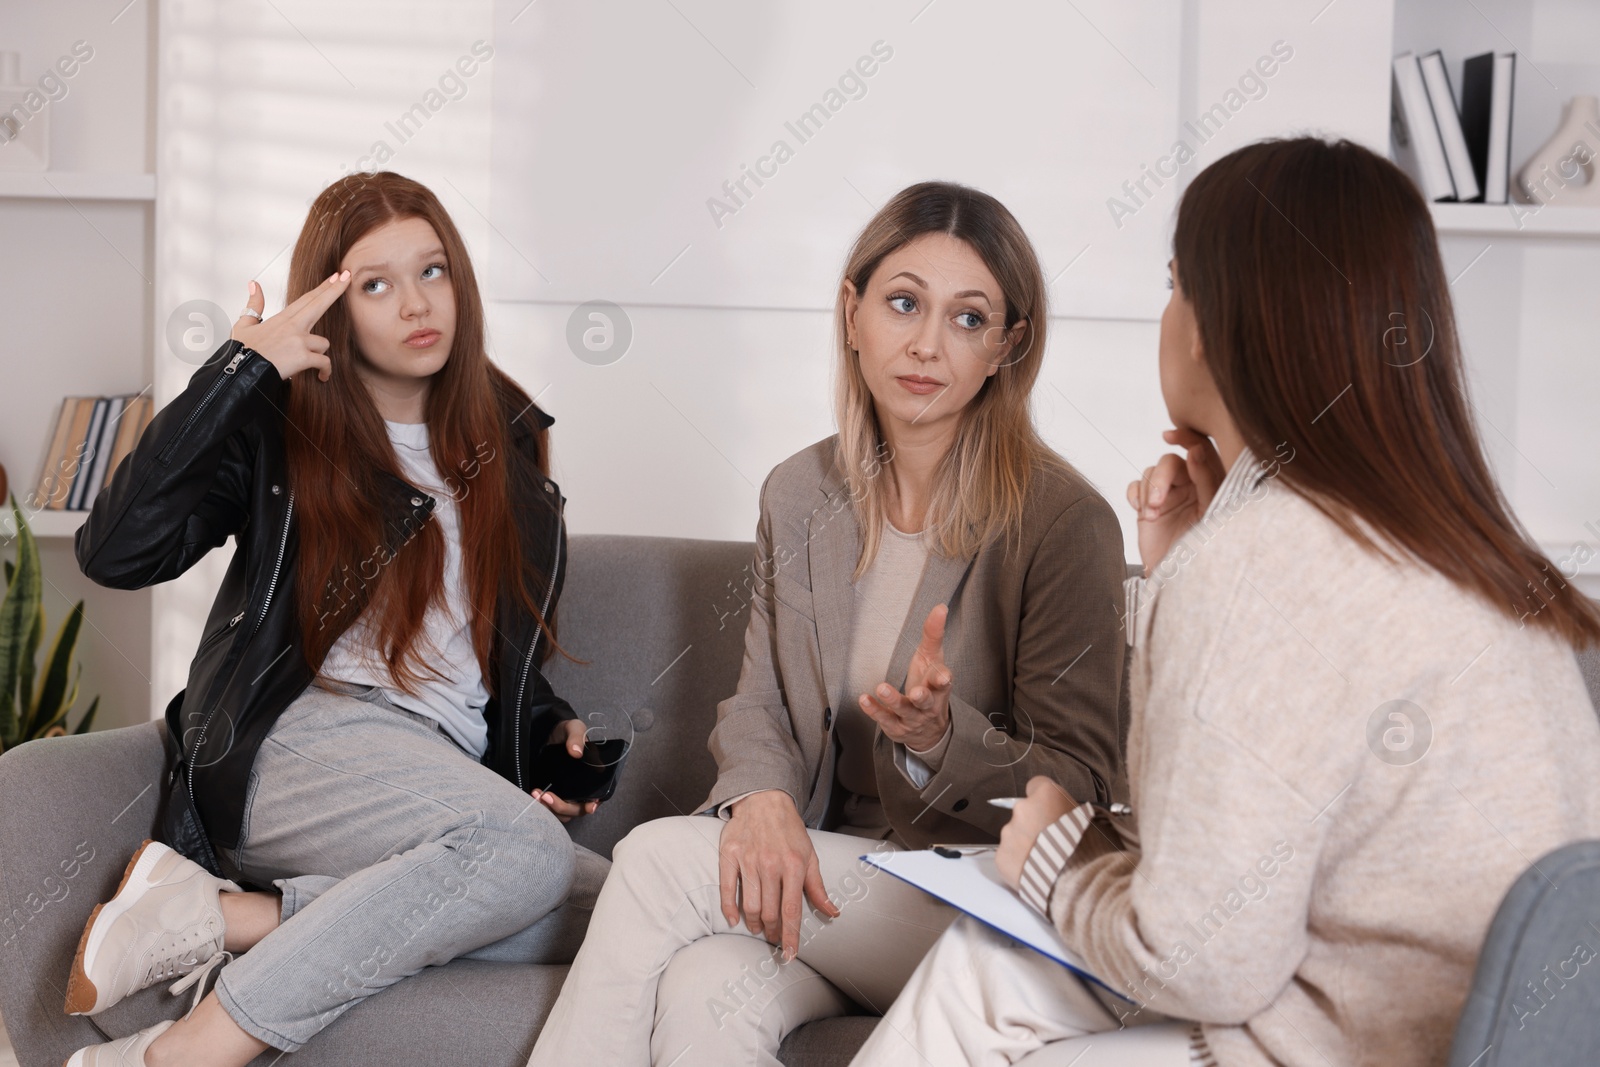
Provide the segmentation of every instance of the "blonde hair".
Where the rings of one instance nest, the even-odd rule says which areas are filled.
[[[962,413],[953,444],[936,469],[928,526],[935,549],[946,557],[965,557],[1005,533],[1019,546],[1024,501],[1033,475],[1049,470],[1077,476],[1072,466],[1043,442],[1033,424],[1029,400],[1043,360],[1047,322],[1047,289],[1036,252],[1015,217],[993,197],[972,188],[949,182],[923,182],[902,190],[873,217],[856,241],[846,261],[835,317],[837,358],[835,413],[840,436],[836,462],[845,480],[862,533],[862,549],[852,578],[859,579],[876,556],[887,515],[887,491],[879,470],[892,465],[857,353],[848,343],[843,280],[850,281],[861,295],[883,259],[920,236],[938,232],[969,244],[1000,284],[1005,304],[1005,330],[1027,320],[1007,362],[984,382]]]

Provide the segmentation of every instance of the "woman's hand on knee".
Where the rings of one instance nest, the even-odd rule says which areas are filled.
[[[789,794],[781,790],[767,790],[748,796],[733,804],[731,820],[723,827],[719,847],[719,876],[722,914],[731,927],[739,924],[741,904],[745,923],[750,932],[764,937],[771,943],[781,945],[786,962],[797,954],[804,899],[830,917],[837,917],[840,911],[827,896],[814,846]]]

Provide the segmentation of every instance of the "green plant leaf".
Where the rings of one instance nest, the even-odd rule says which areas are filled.
[[[38,693],[38,698],[24,727],[23,737],[31,739],[40,735],[43,724],[54,721],[70,709],[75,693],[70,698],[67,691],[70,665],[84,616],[84,602],[79,600],[62,623],[47,658],[44,677]]]
[[[45,737],[52,729],[59,727],[64,730],[68,715],[76,700],[82,672],[82,664],[77,664],[70,690],[57,709],[47,718],[41,718],[34,726],[33,731],[21,737],[21,742]]]
[[[0,749],[8,748],[18,742],[19,722],[18,686],[23,673],[21,665],[29,635],[41,609],[42,583],[36,542],[13,495],[10,502],[16,527],[17,559],[8,583],[4,600],[0,602]]]
[[[87,733],[90,729],[98,708],[98,694],[92,701],[76,728],[71,732],[76,735]]]
[[[32,732],[22,738],[23,741],[44,737],[50,730],[60,726],[63,730],[71,710],[75,705],[80,687],[82,672],[82,664],[76,664],[70,688],[53,714],[48,718],[41,718],[36,724]]]
[[[19,724],[24,738],[29,736],[26,724],[37,716],[35,678],[37,654],[40,646],[45,625],[45,616],[41,597],[41,602],[28,630],[20,665],[20,675],[18,691],[18,704]]]

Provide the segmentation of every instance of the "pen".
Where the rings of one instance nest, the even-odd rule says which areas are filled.
[[[1017,803],[1024,798],[1018,797],[999,797],[989,799],[988,803],[996,807],[1009,810],[1014,809]],[[1102,806],[1112,815],[1124,815],[1131,814],[1132,808],[1120,802]]]

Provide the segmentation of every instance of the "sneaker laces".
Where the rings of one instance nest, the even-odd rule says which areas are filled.
[[[147,966],[140,988],[144,988],[161,981],[180,976],[203,962],[197,952],[207,949],[219,953],[222,949],[221,937],[210,924],[191,927],[179,934],[170,936],[165,943],[152,951],[154,958]]]
[[[192,1002],[184,1017],[192,1015],[205,995],[206,989],[206,980],[212,972],[234,959],[234,954],[227,951],[218,951],[202,964],[169,987],[169,993],[174,996],[179,996],[192,986],[194,990]]]

